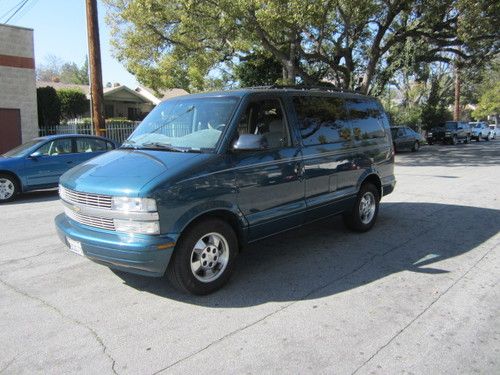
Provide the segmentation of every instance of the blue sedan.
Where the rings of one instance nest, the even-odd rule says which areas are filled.
[[[34,139],[15,148],[0,156],[0,203],[12,200],[19,193],[39,189],[51,188],[57,186],[61,175],[71,168],[81,163],[110,150],[115,149],[117,145],[111,140],[103,137],[80,135],[53,135]]]

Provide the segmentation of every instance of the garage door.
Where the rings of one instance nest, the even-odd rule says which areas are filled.
[[[12,109],[0,108],[0,155],[11,149],[21,144],[22,139],[21,134],[20,109]]]

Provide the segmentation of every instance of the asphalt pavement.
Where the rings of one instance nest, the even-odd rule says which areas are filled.
[[[115,272],[70,252],[56,237],[53,219],[63,209],[54,191],[25,194],[17,201],[0,207],[0,373],[11,374],[51,373],[120,374],[184,374],[188,373],[247,374],[403,374],[500,374],[500,189],[500,140],[453,146],[426,146],[417,153],[396,154],[396,191],[382,200],[378,221],[371,231],[361,235],[347,231],[338,216],[250,245],[239,257],[236,271],[230,283],[220,291],[204,298],[177,293],[164,279],[154,279]]]

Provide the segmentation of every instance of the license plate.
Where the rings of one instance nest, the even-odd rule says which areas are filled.
[[[67,236],[67,240],[69,245],[69,249],[75,253],[82,256],[84,255],[83,252],[81,243],[77,241],[73,240],[68,237]]]

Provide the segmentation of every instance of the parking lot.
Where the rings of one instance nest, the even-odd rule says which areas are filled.
[[[27,194],[15,202],[0,206],[0,373],[83,373],[104,374],[265,373],[392,374],[399,373],[500,374],[500,233],[500,140],[453,146],[426,146],[417,153],[401,153],[396,156],[396,175],[398,182],[394,193],[383,199],[377,224],[370,232],[360,235],[347,231],[338,217],[319,222],[250,246],[240,255],[236,272],[226,288],[210,296],[196,297],[178,293],[163,279],[154,279],[115,272],[68,251],[56,236],[53,219],[62,209],[55,191]]]

